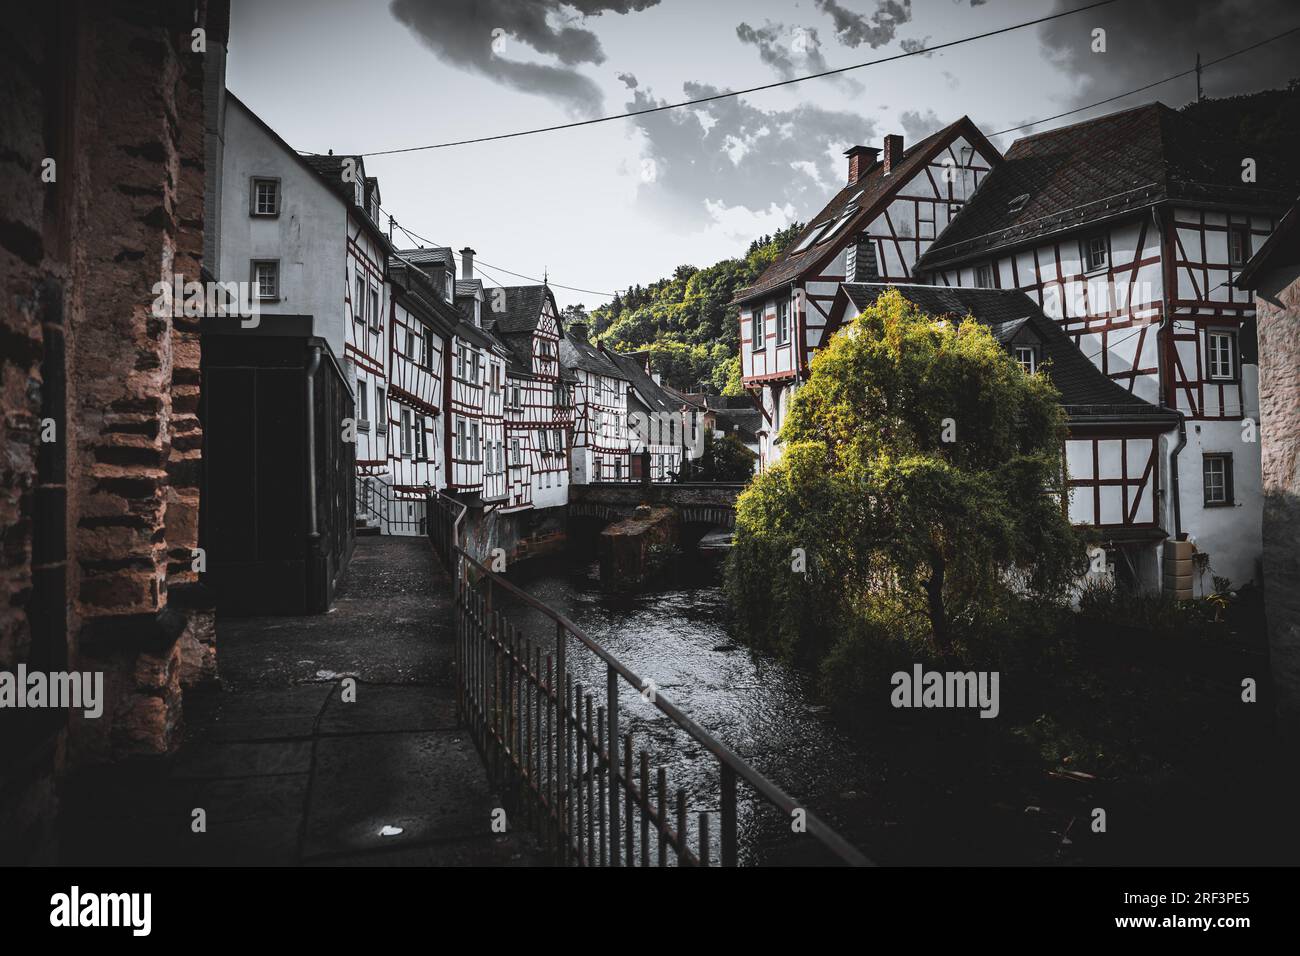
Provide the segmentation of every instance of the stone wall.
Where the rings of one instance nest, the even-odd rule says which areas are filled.
[[[1259,349],[1263,492],[1264,580],[1272,675],[1278,699],[1278,714],[1285,733],[1300,740],[1300,266],[1292,266],[1265,276],[1256,294]]]
[[[173,750],[180,740],[182,685],[213,672],[214,625],[191,564],[197,541],[202,451],[198,319],[174,318],[153,308],[158,282],[200,279],[204,226],[204,78],[210,54],[195,50],[194,28],[211,29],[221,41],[208,48],[223,57],[228,0],[88,0],[37,5],[7,22],[0,62],[0,118],[7,140],[0,154],[0,265],[4,280],[0,333],[0,433],[6,454],[0,473],[0,535],[5,553],[0,585],[0,669],[103,671],[107,700],[97,720],[75,712],[43,712],[39,723],[6,724],[0,773],[0,859],[41,859],[50,843],[54,780],[75,763]]]

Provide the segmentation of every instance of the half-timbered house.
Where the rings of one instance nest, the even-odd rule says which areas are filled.
[[[456,274],[454,257],[449,247],[402,250],[398,255],[428,275],[431,290],[440,290],[443,298],[434,305],[451,323],[443,356],[442,438],[444,467],[441,487],[473,506],[502,503],[507,498],[504,458],[504,415],[505,363],[510,354],[503,343],[480,326],[482,311],[473,307],[482,297],[458,295]],[[466,266],[472,270],[472,258]]]
[[[627,402],[630,479],[638,481],[647,475],[651,482],[674,481],[681,471],[684,456],[688,451],[688,429],[696,423],[690,411],[663,388],[651,372],[647,353],[620,353],[600,346],[601,353],[627,377]]]
[[[297,323],[324,340],[339,361],[354,397],[356,471],[363,484],[389,481],[390,449],[387,406],[391,301],[384,266],[391,247],[379,224],[379,185],[366,174],[361,156],[301,156],[237,97],[226,91],[221,158],[219,277],[224,281],[249,281],[260,316],[257,332],[270,334],[278,324]]]
[[[848,182],[753,284],[738,293],[743,383],[759,403],[764,420],[760,435],[760,468],[775,462],[780,453],[777,437],[795,387],[806,378],[809,360],[825,339],[827,315],[840,283],[847,281],[913,281],[913,264],[972,196],[1001,156],[968,118],[963,118],[907,148],[901,135],[886,135],[882,149],[858,145],[847,150]]]
[[[571,323],[560,341],[560,361],[574,376],[574,424],[571,442],[571,483],[580,484],[602,481],[630,481],[630,445],[627,426],[627,377],[600,350],[589,343],[585,323]]]
[[[1255,579],[1260,555],[1261,508],[1257,370],[1253,296],[1232,283],[1294,195],[1294,173],[1156,103],[1016,140],[981,189],[917,264],[927,281],[948,286],[1018,289],[1027,292],[1105,375],[1142,400],[1177,411],[1182,419],[1161,441],[1158,469],[1165,475],[1156,528],[1207,553],[1212,572],[1239,583]],[[1184,594],[1191,589],[1185,547],[1167,549],[1169,585]],[[1139,483],[1147,465],[1140,457],[1126,461],[1124,482]]]
[[[380,509],[388,533],[417,534],[423,532],[428,492],[446,487],[446,470],[443,405],[445,398],[446,355],[459,315],[443,301],[446,286],[399,254],[391,255],[387,263],[392,295],[390,318],[389,375],[385,416],[387,433],[394,438],[388,443],[390,480],[386,505]]]
[[[551,289],[544,285],[491,288],[487,295],[487,328],[507,345],[511,353],[506,366],[505,435],[508,499],[503,511],[557,507],[566,503],[569,478],[568,444],[573,423],[571,385],[561,377],[560,343],[564,330]]]

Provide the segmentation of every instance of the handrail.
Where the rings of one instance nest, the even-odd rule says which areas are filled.
[[[468,569],[474,569],[480,582],[487,581],[486,616],[493,620],[491,589],[499,588],[518,602],[539,612],[558,626],[557,635],[571,634],[589,651],[605,664],[609,675],[609,699],[607,708],[602,708],[602,716],[609,715],[609,749],[596,749],[597,758],[603,760],[611,775],[610,822],[616,832],[618,820],[615,799],[619,775],[616,742],[620,736],[617,725],[617,700],[612,675],[617,674],[645,699],[718,760],[723,780],[723,801],[722,863],[736,863],[735,830],[735,780],[742,779],[767,802],[789,816],[800,810],[803,814],[804,832],[814,837],[841,861],[851,865],[871,865],[869,860],[818,817],[714,737],[657,690],[648,697],[643,693],[652,686],[593,639],[580,627],[566,616],[518,587],[480,562],[460,544],[460,526],[468,510],[465,505],[438,492],[430,496],[430,506],[447,508],[453,504],[460,509],[451,523],[447,555],[456,559],[456,567],[448,567],[456,576],[457,603],[461,604],[468,581]],[[650,809],[646,792],[650,784],[644,773],[635,803],[654,818],[661,821],[664,809],[662,792],[658,818]],[[565,662],[566,653],[561,645],[557,648],[561,683],[566,679]],[[633,782],[625,776],[623,781],[630,813],[633,802]],[[543,689],[539,682],[538,687],[559,705],[558,692],[552,682]],[[464,700],[462,683],[464,676],[458,667],[458,699]],[[503,641],[499,647],[504,658],[510,658],[512,653]],[[495,675],[490,682],[494,693],[502,693]],[[631,754],[631,737],[624,737],[628,762]],[[563,725],[560,729],[562,745],[567,749]],[[702,833],[707,855],[707,831]],[[679,807],[679,820],[684,820],[684,812]],[[561,769],[560,776],[562,789],[565,774]],[[601,820],[602,828],[605,820],[602,807]],[[632,823],[629,816],[628,825],[630,835]],[[570,720],[570,713],[566,712],[565,721]],[[583,736],[579,720],[578,733]]]

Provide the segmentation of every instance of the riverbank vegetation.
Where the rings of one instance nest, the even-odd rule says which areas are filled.
[[[1075,797],[1096,801],[1111,786],[1158,787],[1208,766],[1237,768],[1267,735],[1265,709],[1242,705],[1242,677],[1267,675],[1259,595],[1220,587],[1216,600],[1184,602],[1097,586],[1080,595],[1071,589],[1088,562],[1088,544],[1059,507],[1065,480],[1060,451],[1065,425],[1049,373],[1026,375],[981,325],[938,322],[890,291],[814,356],[809,381],[795,394],[782,437],[782,460],[755,479],[738,501],[735,541],[727,571],[727,589],[742,632],[753,645],[817,672],[824,695],[844,724],[870,737],[888,764],[886,801],[911,814],[938,803],[933,821],[965,819],[951,804],[953,793],[988,804],[1048,804],[1044,780],[1067,780]],[[892,676],[922,671],[998,671],[1001,703],[996,719],[981,719],[976,709],[901,709],[891,706]],[[1056,834],[1088,832],[1082,806],[1061,809]]]
[[[730,303],[738,290],[752,283],[803,229],[803,223],[795,223],[786,228],[752,241],[743,257],[725,259],[701,269],[692,265],[677,266],[672,275],[644,285],[634,285],[607,304],[589,312],[593,340],[617,351],[648,351],[654,369],[662,374],[664,383],[684,391],[704,390],[714,394],[741,395],[738,308]]]

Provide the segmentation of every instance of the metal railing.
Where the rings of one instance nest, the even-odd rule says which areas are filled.
[[[423,536],[427,532],[426,516],[429,508],[427,498],[401,498],[388,484],[376,477],[362,477],[356,481],[356,513],[358,518],[374,521],[382,534]],[[414,510],[408,506],[420,506]]]
[[[492,779],[562,864],[597,866],[667,865],[670,859],[680,866],[739,865],[737,786],[746,785],[760,801],[782,812],[791,832],[811,837],[826,853],[826,862],[869,866],[867,858],[813,814],[716,739],[564,616],[487,568],[459,545],[465,506],[437,492],[429,501],[429,528],[433,546],[453,575],[458,716],[480,751]],[[632,731],[620,726],[619,682],[627,684],[718,762],[717,792],[705,800],[717,813],[701,810],[692,816],[686,789],[670,790],[666,768],[657,766],[652,780],[650,754],[635,748]],[[553,646],[519,630],[502,610],[511,604],[533,609],[554,625]],[[571,671],[571,651],[594,656],[592,663],[605,668],[603,703],[597,703],[601,688],[585,688]]]

